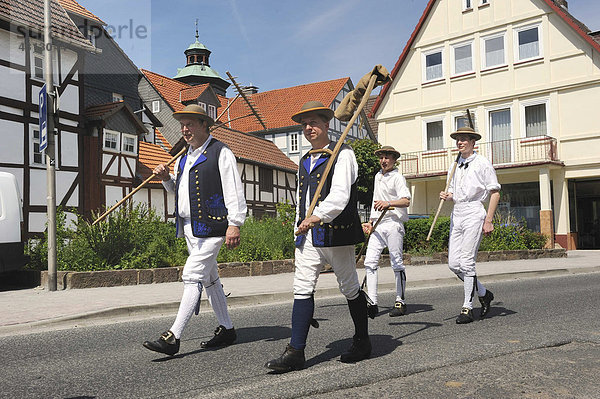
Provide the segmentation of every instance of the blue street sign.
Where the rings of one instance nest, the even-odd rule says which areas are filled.
[[[48,142],[47,121],[47,94],[46,85],[44,84],[39,93],[39,126],[40,130],[39,139],[39,151],[41,152],[45,150],[47,146]]]

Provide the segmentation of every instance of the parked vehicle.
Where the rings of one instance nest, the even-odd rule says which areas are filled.
[[[25,264],[24,251],[24,243],[22,237],[22,201],[19,190],[16,177],[10,173],[4,172],[0,172],[0,273],[20,269]]]

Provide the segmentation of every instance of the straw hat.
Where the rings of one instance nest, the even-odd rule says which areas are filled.
[[[300,111],[292,115],[291,118],[294,122],[301,123],[301,119],[305,114],[309,113],[314,112],[325,117],[328,121],[332,119],[335,112],[329,108],[324,106],[321,102],[317,101],[307,101],[302,107]]]
[[[397,159],[398,158],[400,157],[400,153],[391,146],[387,145],[386,145],[374,151],[374,154],[377,156],[381,155],[379,154],[389,153],[395,155]]]
[[[215,121],[211,117],[207,115],[206,111],[200,106],[196,104],[191,104],[186,106],[183,110],[174,112],[173,117],[178,120],[185,117],[192,117],[197,118],[201,120],[206,121],[209,127],[213,125]]]
[[[480,140],[481,139],[481,135],[479,133],[475,132],[473,128],[467,126],[463,126],[456,131],[450,134],[451,138],[456,140],[458,135],[464,134],[468,134],[469,135],[476,140]]]

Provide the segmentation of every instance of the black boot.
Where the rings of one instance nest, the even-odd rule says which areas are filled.
[[[353,300],[348,300],[348,304],[350,312],[355,328],[355,333],[353,339],[353,343],[349,351],[342,355],[340,360],[343,362],[354,362],[362,360],[369,357],[371,352],[371,346],[368,333],[368,315],[366,294],[360,289],[358,297]]]
[[[155,341],[144,341],[143,346],[150,350],[157,352],[162,353],[169,355],[175,355],[179,351],[180,345],[180,340],[175,338],[174,334],[169,330],[169,331],[162,333],[160,337]]]
[[[372,348],[369,337],[368,336],[364,338],[358,338],[354,337],[353,342],[349,350],[345,353],[341,355],[340,361],[344,363],[352,363],[360,361],[369,358]]]
[[[236,340],[236,336],[235,329],[232,327],[231,329],[227,329],[221,325],[216,328],[214,332],[214,336],[211,340],[202,342],[200,343],[201,348],[209,348],[222,346],[226,346],[232,344]]]
[[[266,368],[273,370],[278,373],[284,373],[304,368],[305,360],[304,349],[295,349],[290,345],[288,344],[283,354],[278,358],[268,361],[265,365]]]
[[[491,303],[494,298],[494,296],[492,292],[488,289],[485,295],[481,297],[479,297],[479,300],[481,304],[482,305],[480,314],[480,318],[482,318],[489,312]]]

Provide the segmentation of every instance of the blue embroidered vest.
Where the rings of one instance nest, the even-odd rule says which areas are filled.
[[[195,237],[221,237],[225,235],[228,226],[227,211],[225,206],[218,163],[220,153],[225,144],[213,138],[205,150],[198,158],[189,171],[189,189],[192,230]],[[175,212],[178,216],[178,190],[187,157],[187,154],[179,161],[176,185]]]
[[[330,223],[323,222],[311,229],[313,247],[330,247],[351,245],[365,241],[357,209],[357,186],[356,181],[351,187],[350,198],[348,203],[342,212]],[[315,192],[330,156],[324,152],[317,161],[313,169],[309,172],[311,160],[308,153],[302,157],[299,167],[299,219],[298,224],[305,219],[306,211],[306,194],[310,195],[311,201]],[[335,162],[324,184],[319,198],[325,198],[329,193],[335,168]],[[296,246],[300,246],[304,242],[305,235],[296,237]],[[328,148],[332,151],[336,143],[332,142]],[[350,147],[345,143],[340,150]]]

